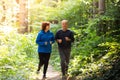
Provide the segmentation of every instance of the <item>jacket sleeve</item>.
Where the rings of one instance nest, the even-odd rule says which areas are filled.
[[[71,42],[74,42],[74,32],[71,32],[70,36]]]
[[[45,42],[42,42],[41,39],[41,34],[39,32],[38,35],[36,39],[36,43],[39,45],[45,45]]]

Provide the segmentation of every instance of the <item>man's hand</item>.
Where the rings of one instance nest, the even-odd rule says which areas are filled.
[[[57,39],[57,41],[60,45],[62,43],[62,39]]]
[[[71,41],[71,40],[69,37],[65,37],[66,42],[67,41]]]

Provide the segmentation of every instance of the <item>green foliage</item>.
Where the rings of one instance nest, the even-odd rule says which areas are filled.
[[[120,28],[119,22],[120,20],[118,19],[119,17],[118,13],[119,13],[118,7],[116,2],[114,5],[110,5],[109,3],[108,7],[112,6],[115,8],[110,9],[112,8],[106,9],[109,11],[106,11],[105,15],[100,16],[97,18],[93,19],[89,21],[88,20],[88,24],[83,25],[77,28],[77,31],[76,28],[73,28],[74,32],[76,32],[76,36],[75,34],[76,39],[75,43],[73,47],[72,53],[72,57],[69,70],[69,74],[72,76],[77,76],[76,79],[89,80],[118,80],[119,78],[119,71],[120,69],[118,65],[120,64],[119,62],[120,58],[119,55],[120,51],[119,36],[120,38],[119,31],[120,33],[119,26]],[[115,5],[116,3],[116,6],[114,6]],[[116,71],[113,70],[115,69]],[[114,14],[115,13],[117,14]]]
[[[97,25],[99,20],[97,19],[95,20],[91,20],[88,24],[83,27],[85,28],[75,30],[73,29],[76,33],[75,38],[76,36],[76,40],[72,50],[72,57],[69,69],[69,74],[72,76],[77,76],[78,80],[82,78],[82,79],[87,80],[105,80],[110,78],[113,74],[108,73],[108,71],[110,71],[112,67],[112,63],[113,64],[115,63],[112,61],[117,61],[115,60],[119,59],[119,55],[120,49],[119,51],[120,46],[119,41],[118,42],[119,38],[118,34],[117,37],[113,37],[116,35],[108,32],[112,32],[115,30],[113,29],[110,30],[104,34],[100,36],[97,35],[97,29],[98,25]],[[114,76],[116,73],[117,72],[114,72]],[[114,31],[118,31],[120,30],[116,30]],[[79,33],[79,34],[77,33],[78,31]],[[119,68],[118,69],[119,71]],[[107,75],[108,74],[110,75]]]
[[[26,35],[19,34],[15,32],[10,32],[12,33],[6,34],[4,36],[3,35],[1,40],[0,38],[0,79],[3,80],[25,80],[30,79],[31,74],[33,74],[33,72],[36,66],[34,65],[36,65],[35,62],[36,64],[35,57],[37,60],[37,56],[36,49],[37,48],[35,44],[35,34],[28,34],[30,35],[24,34]]]
[[[83,24],[85,22],[86,22],[87,19],[85,19],[89,16],[87,15],[88,13],[89,6],[88,8],[89,4],[90,3],[86,1],[74,0],[69,0],[67,1],[66,1],[60,4],[55,10],[55,14],[51,13],[53,14],[49,16],[51,17],[47,20],[52,20],[50,19],[54,20],[55,19],[60,20],[65,19],[69,20],[70,23],[73,24],[76,22],[76,24]],[[78,22],[79,20],[79,23]]]
[[[31,14],[30,15],[31,26],[34,27],[36,27],[32,25],[36,25],[39,26],[39,22],[44,21],[53,21],[55,20],[60,21],[64,19],[65,19],[69,20],[70,26],[76,25],[74,26],[77,27],[79,25],[83,25],[81,24],[87,23],[88,19],[88,18],[90,15],[90,14],[89,10],[91,6],[90,7],[90,2],[87,0],[65,0],[67,1],[63,1],[60,3],[56,3],[57,5],[56,7],[50,6],[50,3],[46,8],[46,4],[38,4],[34,5],[31,9],[30,7],[30,13],[33,13]]]
[[[107,80],[119,80],[120,72],[120,41],[119,42],[120,37],[119,32],[120,34],[120,14],[119,16],[120,10],[120,1],[118,0],[106,0],[106,11],[104,15],[96,15],[96,17],[92,19],[91,20],[91,16],[93,16],[91,9],[92,9],[91,2],[93,0],[60,0],[63,1],[59,3],[59,2],[51,0],[35,0],[36,4],[32,4],[30,10],[29,8],[30,13],[29,15],[30,25],[33,29],[33,33],[27,34],[19,34],[15,32],[2,36],[0,36],[0,79],[3,80],[32,80],[30,76],[32,75],[35,68],[37,56],[36,57],[37,52],[37,50],[36,52],[37,47],[35,44],[36,33],[40,30],[41,21],[49,21],[51,22],[55,20],[59,22],[63,19],[65,19],[69,20],[69,23],[70,29],[74,31],[75,35],[75,41],[73,44],[71,55],[71,59],[69,67],[69,75],[72,76],[76,76],[76,80]],[[56,42],[53,46],[53,52],[51,56],[51,59],[50,64],[54,66],[57,70],[60,70],[60,60],[58,50],[56,46],[57,46]],[[60,26],[59,24],[58,24],[51,24],[51,29],[54,33],[54,35]],[[1,13],[3,11],[1,10],[0,10]]]
[[[115,73],[112,65],[118,65],[114,62],[112,61],[117,61],[117,58],[119,58],[119,37],[120,39],[119,33],[120,31],[119,26],[120,28],[119,19],[119,1],[117,0],[114,1],[110,0],[111,1],[107,0],[106,3],[106,11],[104,15],[97,15],[96,18],[92,19],[90,19],[93,15],[91,11],[92,8],[91,3],[92,0],[67,0],[63,1],[54,7],[49,6],[45,7],[44,5],[36,5],[36,8],[31,9],[31,12],[36,14],[32,14],[31,18],[33,22],[36,21],[36,22],[31,24],[40,25],[36,23],[44,20],[53,21],[55,20],[60,21],[63,19],[65,19],[69,20],[69,26],[72,28],[69,28],[75,32],[75,41],[72,48],[71,57],[71,61],[69,67],[69,75],[72,76],[77,76],[77,78],[78,80],[82,78],[82,79],[89,80],[109,80],[109,78],[113,75],[117,74],[118,75],[116,71]],[[53,53],[51,57],[51,61],[50,63],[57,68],[58,71],[60,67],[60,61],[56,45],[56,43],[53,47]],[[52,30],[54,33],[56,32],[58,28],[56,27],[57,28],[52,28]],[[111,72],[112,70],[114,74],[109,73]],[[33,12],[37,10],[39,11],[35,12]],[[116,69],[119,70],[119,68]],[[117,76],[116,76],[117,78],[119,77]]]
[[[61,69],[60,64],[60,58],[58,50],[57,44],[56,42],[53,46],[52,55],[51,56],[50,63],[53,67],[54,65],[55,70],[60,71],[60,67]]]

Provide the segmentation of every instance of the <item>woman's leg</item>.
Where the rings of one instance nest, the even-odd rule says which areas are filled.
[[[39,59],[38,70],[36,71],[40,71],[41,68],[44,63],[44,60],[43,53],[38,53]]]
[[[49,62],[50,57],[50,53],[45,53],[47,54],[44,54],[45,59],[44,62],[45,60],[44,65],[43,78],[47,77],[46,76],[46,74]]]

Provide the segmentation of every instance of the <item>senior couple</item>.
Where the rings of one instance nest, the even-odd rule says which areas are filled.
[[[43,22],[41,27],[43,28],[40,30],[36,39],[36,43],[38,44],[38,50],[39,62],[37,72],[37,74],[39,74],[41,67],[44,66],[43,71],[43,79],[47,78],[46,77],[46,74],[48,66],[51,53],[52,49],[52,44],[56,41],[58,44],[58,48],[60,56],[61,62],[61,66],[62,78],[65,80],[66,75],[68,70],[68,66],[70,58],[71,47],[71,43],[74,42],[74,36],[72,31],[70,30],[68,30],[68,22],[67,20],[63,20],[61,21],[62,29],[56,32],[58,33],[55,34],[55,38],[54,35],[50,30],[50,23],[48,22]]]

